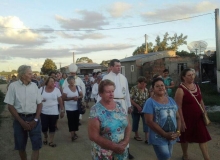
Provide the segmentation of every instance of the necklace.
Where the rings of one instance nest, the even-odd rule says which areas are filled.
[[[166,96],[160,97],[158,97],[154,94],[153,96],[155,101],[156,101],[162,104],[167,104],[168,102],[168,100]]]

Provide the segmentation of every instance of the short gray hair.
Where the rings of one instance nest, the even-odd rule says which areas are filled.
[[[74,76],[68,76],[67,79],[68,82],[72,80],[74,80],[75,82],[75,80]]]
[[[17,73],[18,71],[18,78],[21,79],[21,77],[25,74],[28,69],[31,69],[31,66],[23,65],[22,65],[18,68]]]

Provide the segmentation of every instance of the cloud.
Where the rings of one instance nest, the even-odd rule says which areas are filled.
[[[121,17],[130,10],[132,9],[132,5],[124,2],[116,2],[110,6],[108,10],[111,15],[111,16],[116,18]]]
[[[3,32],[0,35],[0,43],[10,44],[29,45],[41,45],[48,42],[44,39],[46,38],[41,36],[40,35],[33,32],[27,28],[19,18],[14,16],[10,16],[4,17],[0,16],[0,27],[3,28]]]
[[[92,33],[78,34],[73,34],[75,35],[71,34],[68,34],[64,32],[59,32],[58,35],[59,35],[63,38],[78,39],[82,40],[87,39],[102,39],[108,37],[100,33]]]
[[[77,53],[81,53],[83,54],[88,53],[92,53],[102,51],[118,50],[118,51],[126,49],[133,47],[134,47],[134,45],[128,44],[98,44],[96,45],[89,45],[81,47],[75,47],[74,49],[76,54]]]
[[[61,16],[57,15],[56,14],[55,18],[61,26],[62,28],[69,29],[73,29],[77,30],[84,29],[100,29],[102,26],[110,24],[109,23],[103,15],[97,12],[91,11],[81,10],[76,13],[80,14],[82,17],[82,19],[74,18],[65,18]]]
[[[193,15],[194,14],[202,13],[212,11],[219,5],[212,2],[206,1],[201,1],[203,2],[195,3],[182,3],[170,4],[166,7],[167,6],[163,6],[163,8],[156,9],[155,11],[147,12],[141,14],[142,18],[146,21],[156,21],[173,20],[188,17]]]

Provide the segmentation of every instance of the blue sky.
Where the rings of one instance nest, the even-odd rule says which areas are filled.
[[[183,34],[188,36],[187,40],[188,44],[193,41],[204,40],[209,44],[207,50],[211,49],[215,49],[215,30],[214,9],[220,7],[220,3],[216,0],[205,1],[199,0],[187,0],[183,1],[177,0],[165,0],[167,1],[156,0],[152,1],[148,0],[132,0],[122,1],[108,0],[102,1],[94,0],[88,1],[64,0],[66,1],[50,0],[46,1],[40,0],[0,0],[0,71],[10,71],[17,68],[23,64],[31,65],[33,70],[40,70],[46,58],[52,59],[57,65],[66,66],[72,63],[72,52],[75,52],[75,59],[86,56],[93,60],[93,62],[99,63],[103,60],[107,60],[115,58],[121,59],[132,55],[133,51],[144,42],[144,35],[147,34],[149,42],[154,42],[157,35],[162,36],[167,32],[171,35],[184,33]],[[126,29],[110,29],[111,28],[116,28],[134,26],[179,19],[199,15],[206,14],[211,13],[200,17],[179,21]],[[179,48],[179,50],[188,50],[186,45]],[[111,30],[99,30],[101,29],[109,29]]]

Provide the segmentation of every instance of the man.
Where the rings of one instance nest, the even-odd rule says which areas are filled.
[[[69,68],[70,76],[74,76],[75,78],[75,85],[76,85],[80,86],[83,94],[83,97],[85,97],[85,85],[81,78],[77,76],[76,75],[77,70],[78,68],[76,64],[72,63],[73,64],[70,64],[68,68]],[[67,77],[64,81],[63,86],[62,84],[62,89],[63,89],[69,85],[67,81]],[[82,115],[81,114],[79,119],[82,119]],[[81,125],[81,123],[78,124]],[[84,98],[83,99],[84,101]]]
[[[92,83],[92,87],[96,82],[97,75],[96,72],[93,72],[92,75],[92,77],[90,77],[90,82]]]
[[[119,60],[118,59],[114,59],[110,61],[110,66],[111,70],[108,74],[103,77],[103,81],[104,79],[108,79],[114,82],[116,86],[114,93],[114,100],[120,103],[121,103],[122,107],[129,112],[130,114],[132,110],[131,107],[130,96],[127,79],[126,78],[125,76],[121,74],[121,64]],[[129,153],[129,147],[128,149],[129,157],[127,158],[131,159],[135,158]],[[98,96],[97,101],[98,102],[102,99],[100,98],[102,97]]]
[[[32,82],[33,82],[38,86],[39,85],[38,82],[37,78],[37,74],[35,74],[37,73],[33,74],[31,81]]]
[[[27,160],[26,147],[28,136],[30,137],[32,144],[32,153],[31,160],[38,160],[39,156],[39,150],[42,145],[41,130],[41,124],[39,119],[42,107],[42,98],[39,90],[35,83],[31,82],[32,75],[32,71],[30,66],[23,65],[18,68],[18,81],[11,83],[5,98],[4,102],[8,104],[8,108],[10,112],[14,118],[14,123],[13,123],[15,143],[15,150],[18,150],[21,160]]]
[[[14,82],[17,81],[17,77],[14,75],[13,75],[11,80],[9,82],[7,86],[7,91],[9,86],[9,85]]]

